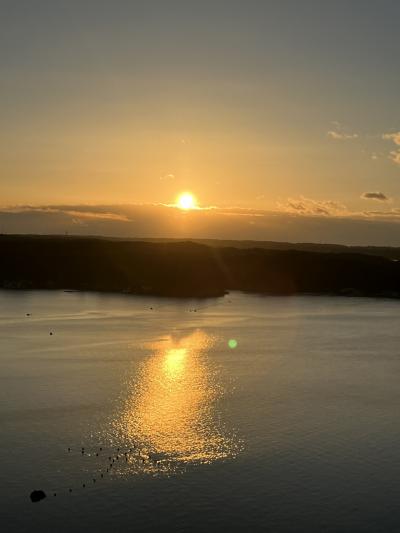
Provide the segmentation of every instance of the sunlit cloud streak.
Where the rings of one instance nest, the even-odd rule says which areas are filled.
[[[375,210],[355,212],[336,202],[329,200],[319,201],[304,197],[290,199],[273,210],[249,209],[233,207],[216,207],[200,210],[183,211],[174,207],[163,205],[97,205],[19,206],[0,209],[0,233],[59,234],[104,236],[127,239],[136,238],[154,238],[203,239],[308,242],[326,242],[347,244],[400,246],[400,208],[394,207],[390,210]]]
[[[354,133],[352,134],[334,131],[335,130],[331,130],[327,132],[328,137],[335,140],[349,140],[358,138],[358,134]]]

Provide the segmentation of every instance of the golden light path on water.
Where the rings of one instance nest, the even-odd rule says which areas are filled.
[[[232,431],[228,431],[221,420],[221,415],[218,409],[218,401],[222,399],[226,391],[219,381],[219,369],[210,356],[210,352],[215,340],[204,332],[198,330],[181,338],[168,337],[149,345],[152,355],[145,361],[129,385],[130,391],[122,413],[116,422],[119,435],[128,443],[137,443],[140,448],[160,458],[161,463],[168,464],[171,469],[190,463],[207,463],[235,456],[239,450],[239,444]]]

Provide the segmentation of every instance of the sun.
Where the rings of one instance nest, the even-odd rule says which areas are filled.
[[[189,192],[185,192],[181,194],[180,194],[177,200],[177,206],[181,209],[186,210],[195,209],[197,205],[196,198]]]

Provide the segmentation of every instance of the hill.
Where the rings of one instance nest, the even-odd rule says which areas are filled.
[[[284,295],[308,293],[362,295],[399,297],[400,293],[400,263],[389,258],[351,251],[307,251],[296,249],[276,249],[223,246],[214,242],[212,246],[197,242],[164,241],[160,242],[124,241],[111,239],[39,236],[4,236],[0,236],[0,286],[4,288],[21,289],[68,289],[98,291],[109,291],[182,297],[201,297],[220,296],[231,290],[239,290]]]

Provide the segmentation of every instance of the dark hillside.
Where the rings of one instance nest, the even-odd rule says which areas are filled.
[[[37,289],[69,289],[103,291],[110,291],[183,297],[202,297],[223,295],[228,290],[252,291],[276,294],[313,293],[384,296],[396,297],[400,295],[400,264],[387,258],[353,253],[328,253],[293,250],[275,250],[208,246],[191,242],[148,242],[66,237],[0,236],[0,285],[4,288]]]

